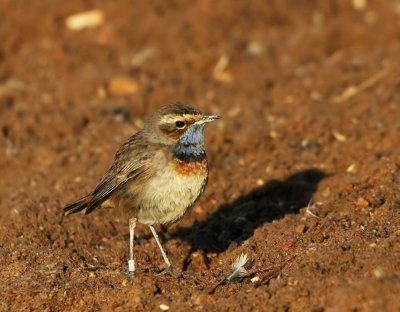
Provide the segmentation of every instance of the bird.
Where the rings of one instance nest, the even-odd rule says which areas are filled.
[[[175,102],[162,106],[146,119],[143,128],[122,144],[116,153],[112,164],[93,191],[63,208],[63,217],[84,210],[86,215],[100,207],[109,207],[120,209],[129,221],[129,244],[130,256],[128,262],[129,277],[135,280],[136,268],[134,256],[134,233],[137,222],[148,226],[154,237],[161,252],[165,265],[165,271],[172,271],[173,268],[163,248],[154,226],[155,224],[168,225],[179,221],[200,196],[203,192],[208,180],[208,166],[204,140],[204,129],[206,124],[220,118],[216,115],[204,115],[197,109],[180,102]]]

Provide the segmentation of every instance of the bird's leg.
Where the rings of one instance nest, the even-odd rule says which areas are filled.
[[[172,266],[162,246],[158,236],[153,226],[149,225],[149,227],[158,245],[161,252],[166,265],[166,270],[171,270],[172,268]]]
[[[136,218],[130,218],[129,220],[130,240],[130,258],[128,261],[129,278],[133,280],[135,277],[135,270],[134,251],[134,245],[133,247],[134,239],[134,232],[136,225]]]

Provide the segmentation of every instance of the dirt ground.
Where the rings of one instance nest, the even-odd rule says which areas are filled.
[[[173,311],[400,311],[400,4],[399,0],[375,1],[370,0],[166,1],[118,1],[0,0],[0,286],[1,292],[0,311],[160,311],[168,308]],[[210,166],[209,182],[204,194],[182,221],[166,229],[158,228],[167,251],[180,276],[159,275],[164,261],[147,227],[138,227],[135,249],[138,271],[136,281],[130,281],[127,274],[128,224],[120,213],[109,209],[98,210],[88,216],[74,215],[61,219],[62,207],[93,188],[111,163],[117,147],[142,126],[144,118],[159,106],[177,100],[189,103],[207,113],[220,114],[223,118],[206,128],[206,143]],[[247,273],[241,280],[216,286],[231,272],[231,262],[242,253],[248,254]],[[78,30],[65,23],[72,14],[97,9],[97,25]]]

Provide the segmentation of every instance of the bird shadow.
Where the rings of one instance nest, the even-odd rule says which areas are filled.
[[[225,250],[233,244],[237,245],[251,237],[256,229],[266,222],[270,222],[283,217],[287,214],[293,214],[298,213],[300,209],[307,206],[318,186],[319,182],[328,176],[328,174],[318,169],[309,169],[295,173],[282,181],[276,180],[272,180],[263,186],[255,189],[231,203],[222,205],[218,210],[205,220],[200,222],[196,221],[191,227],[177,229],[171,236],[190,242],[191,250],[189,254],[197,250],[202,250],[205,252],[221,252]]]

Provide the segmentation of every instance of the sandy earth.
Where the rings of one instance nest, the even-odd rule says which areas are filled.
[[[265,1],[116,1],[0,0],[0,265],[1,311],[160,311],[162,303],[172,311],[400,311],[400,140],[400,1],[377,1],[273,0]],[[167,229],[158,228],[169,256],[181,276],[158,275],[164,262],[148,229],[139,226],[135,249],[138,268],[137,278],[133,283],[127,276],[128,226],[122,215],[110,209],[99,210],[88,216],[76,215],[61,219],[62,207],[93,188],[111,163],[117,147],[142,126],[144,118],[159,106],[177,100],[194,105],[206,113],[219,114],[224,118],[206,128],[206,141],[211,171],[206,192],[181,222]],[[80,30],[69,29],[64,22],[72,14],[94,9],[104,16],[97,26]],[[231,272],[230,263],[241,253],[248,254],[247,274],[239,281],[215,286]]]

